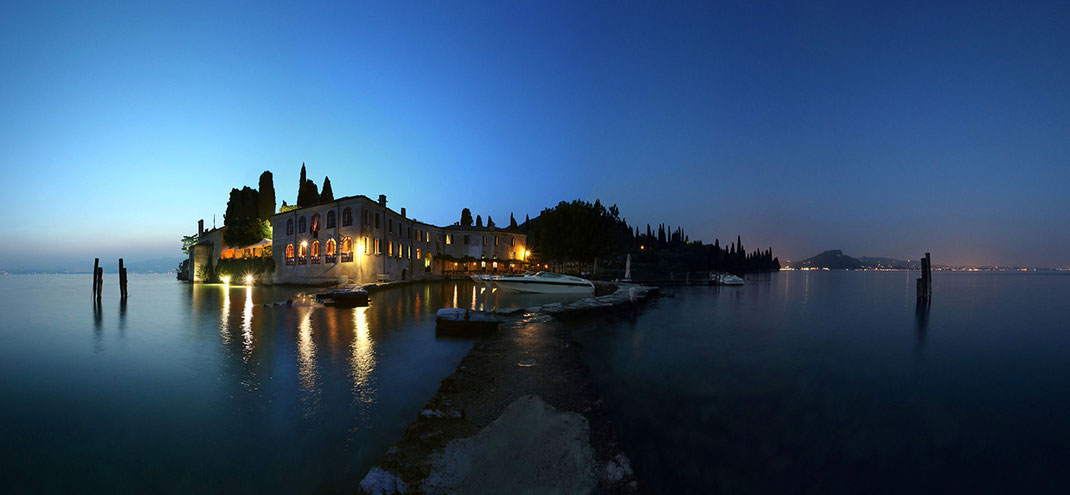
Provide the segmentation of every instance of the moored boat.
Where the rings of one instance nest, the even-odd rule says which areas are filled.
[[[710,273],[711,281],[716,285],[729,285],[734,286],[743,285],[744,281],[741,277],[728,273]]]
[[[496,277],[491,281],[493,285],[507,292],[530,293],[590,294],[594,292],[594,284],[588,280],[573,276],[547,272],[539,272],[534,274],[514,275],[504,275]]]

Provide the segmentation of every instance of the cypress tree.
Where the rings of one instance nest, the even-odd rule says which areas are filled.
[[[516,230],[518,227],[517,223],[514,217],[513,213],[510,213],[510,221],[509,228],[512,230]]]
[[[276,200],[272,173],[269,171],[264,171],[259,178],[258,191],[258,203],[257,207],[259,219],[268,220],[276,211]]]
[[[481,228],[483,227],[482,220],[480,215],[477,215],[476,218],[476,226],[477,228]]]
[[[460,222],[461,226],[467,228],[471,226],[473,222],[471,213],[468,208],[463,208],[461,213],[461,217]]]
[[[493,221],[491,217],[489,216],[488,215],[487,223],[487,227],[490,228],[494,228],[495,226]]]
[[[325,176],[322,191],[319,195],[319,202],[322,203],[334,201],[334,197],[333,192],[329,178]]]
[[[304,163],[302,163],[300,174],[298,194],[297,197],[297,206],[300,207],[308,206],[311,204],[308,200],[307,193],[307,186],[306,167]]]

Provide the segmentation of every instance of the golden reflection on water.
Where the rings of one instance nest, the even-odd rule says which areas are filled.
[[[230,306],[229,287],[224,286],[222,291],[223,295],[223,301],[220,316],[220,329],[221,338],[224,344],[229,344],[230,342],[229,322]]]
[[[370,326],[368,320],[368,307],[356,307],[354,311],[354,338],[352,346],[352,354],[350,360],[352,371],[354,400],[364,403],[370,403],[374,401],[375,390],[370,385],[370,375],[374,371],[376,364],[374,349],[374,342],[370,335]]]
[[[459,284],[454,284],[453,289],[453,302],[452,307],[454,308],[458,308],[458,302]]]
[[[307,414],[311,414],[315,406],[315,402],[318,391],[316,385],[317,376],[316,365],[316,348],[312,338],[312,326],[311,319],[313,308],[305,308],[298,327],[298,373],[301,386],[306,395],[306,400],[313,401]]]
[[[252,286],[246,286],[245,303],[243,309],[242,334],[243,336],[243,361],[248,362],[253,353],[253,334],[252,327],[253,307]]]

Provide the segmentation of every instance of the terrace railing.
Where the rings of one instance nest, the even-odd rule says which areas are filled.
[[[353,260],[353,253],[349,252],[351,253],[341,253],[341,262],[352,262]]]

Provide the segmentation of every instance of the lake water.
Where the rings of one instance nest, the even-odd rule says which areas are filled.
[[[676,296],[662,299],[633,318],[575,325],[576,335],[618,433],[646,490],[653,493],[1067,492],[1070,454],[1070,275],[936,272],[932,306],[925,312],[915,306],[913,272],[788,272],[750,278],[745,287],[669,289]],[[89,275],[0,276],[0,433],[4,491],[39,493],[349,492],[398,437],[472,345],[472,341],[435,338],[433,314],[440,307],[528,306],[550,302],[546,297],[517,298],[483,291],[468,281],[410,285],[375,293],[370,308],[325,308],[298,299],[293,308],[265,306],[308,290],[281,288],[183,284],[167,276],[131,276],[131,299],[123,306],[110,279],[100,309],[90,302]]]
[[[545,300],[486,294],[468,281],[403,286],[374,294],[370,308],[329,308],[298,300],[294,307],[263,307],[308,290],[179,283],[171,276],[131,275],[129,302],[121,305],[112,277],[107,278],[101,307],[92,304],[90,275],[17,276],[0,276],[0,432],[4,491],[39,493],[202,493],[207,492],[268,493],[352,492],[367,470],[385,453],[474,342],[435,338],[433,312],[442,307],[486,308],[540,304]]]
[[[647,491],[654,493],[1068,493],[1070,485],[1070,275],[1050,273],[934,273],[934,299],[927,311],[917,308],[914,293],[916,272],[786,272],[749,278],[745,287],[667,289],[674,294],[630,320],[579,327],[576,334],[616,429]]]

